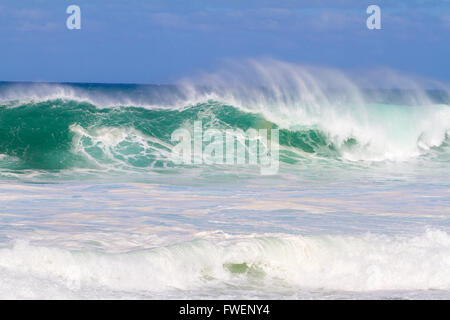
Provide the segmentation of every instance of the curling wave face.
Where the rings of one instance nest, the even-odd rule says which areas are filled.
[[[83,168],[101,171],[110,170],[136,170],[169,168],[174,167],[170,156],[174,144],[171,140],[171,133],[180,127],[191,128],[194,121],[202,121],[204,128],[227,129],[280,129],[280,162],[288,164],[304,163],[305,159],[323,159],[348,163],[360,161],[406,161],[425,156],[444,157],[448,155],[450,114],[450,107],[443,105],[425,107],[384,105],[377,104],[366,106],[365,118],[348,114],[326,114],[316,121],[303,116],[304,123],[299,119],[298,123],[286,126],[259,113],[244,111],[236,107],[215,101],[209,101],[179,109],[150,109],[139,107],[100,108],[85,102],[58,99],[17,105],[13,107],[5,105],[0,106],[0,167],[9,170],[55,170]]]
[[[181,127],[190,128],[194,121],[202,121],[203,128],[226,129],[280,129],[279,145],[281,167],[290,170],[310,164],[325,163],[329,166],[371,165],[375,163],[423,161],[449,163],[450,105],[448,90],[441,87],[437,90],[425,90],[411,80],[397,77],[392,81],[398,85],[406,85],[409,89],[398,90],[361,89],[366,83],[354,80],[336,71],[317,68],[308,68],[277,61],[251,61],[244,67],[239,65],[211,75],[182,81],[176,86],[159,86],[80,84],[0,84],[0,167],[3,177],[16,176],[22,172],[37,174],[58,170],[88,170],[92,172],[139,172],[174,168],[170,155],[174,144],[170,138],[173,131]]]

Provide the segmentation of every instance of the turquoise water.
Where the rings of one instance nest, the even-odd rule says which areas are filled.
[[[81,84],[0,84],[0,298],[249,298],[450,298],[450,189],[448,175],[450,171],[450,105],[447,92],[440,90],[365,90],[347,86],[327,90],[298,76],[288,87],[284,81],[266,82],[261,86],[239,86],[229,88],[211,83],[207,86],[156,86]],[[191,129],[195,121],[201,121],[204,129],[279,129],[279,169],[274,175],[261,175],[259,164],[205,164],[179,165],[172,161],[172,132],[179,128]]]

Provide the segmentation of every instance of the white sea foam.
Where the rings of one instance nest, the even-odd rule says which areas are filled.
[[[348,236],[327,235],[317,236],[281,236],[274,238],[242,238],[236,237],[195,241],[147,250],[116,254],[112,254],[90,251],[76,252],[58,248],[31,245],[17,240],[13,246],[0,249],[0,297],[5,298],[19,297],[32,298],[84,297],[91,298],[99,296],[106,297],[183,297],[189,292],[202,292],[205,296],[217,297],[227,290],[233,290],[244,296],[256,292],[274,292],[282,296],[296,294],[302,298],[302,292],[321,292],[325,295],[341,292],[367,293],[381,291],[450,290],[450,235],[442,231],[430,230],[418,236],[388,236],[376,235]]]
[[[105,127],[99,127],[90,129],[86,129],[77,124],[70,125],[70,131],[74,133],[73,142],[73,152],[82,155],[92,163],[94,163],[98,168],[109,167],[117,169],[118,165],[122,167],[138,166],[145,167],[151,167],[158,161],[166,162],[170,158],[172,146],[165,142],[157,138],[146,135],[139,131],[133,128]]]

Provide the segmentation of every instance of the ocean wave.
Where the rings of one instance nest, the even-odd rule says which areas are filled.
[[[290,295],[303,292],[366,292],[406,290],[450,290],[450,237],[445,231],[429,230],[423,234],[415,236],[392,236],[368,234],[358,236],[332,235],[267,237],[261,238],[241,238],[200,240],[146,250],[112,254],[95,251],[71,251],[60,248],[31,245],[19,240],[12,246],[0,249],[0,297],[5,298],[28,298],[45,297],[49,290],[53,290],[52,297],[69,296],[93,298],[98,292],[103,296],[131,296],[152,298],[156,295],[180,295],[187,292],[201,291],[206,295],[218,295],[225,289],[239,292],[266,291]]]
[[[434,90],[427,90],[418,82],[412,78],[386,72],[389,76],[382,79],[391,89],[374,89],[366,78],[349,76],[337,70],[301,66],[274,60],[252,61],[236,64],[216,73],[185,79],[173,86],[114,85],[100,84],[22,84],[0,83],[0,169],[13,170],[59,170],[76,168],[108,171],[115,170],[135,171],[173,167],[170,156],[173,145],[170,134],[179,127],[188,128],[196,121],[202,121],[204,128],[227,129],[279,129],[280,160],[282,164],[304,164],[312,159],[323,161],[334,161],[331,166],[344,162],[348,164],[408,161],[419,159],[430,161],[448,159],[450,128],[450,97],[448,88],[434,82]],[[403,89],[392,89],[394,85]]]
[[[372,110],[362,120],[347,114],[334,113],[326,124],[322,120],[300,122],[286,128],[261,114],[247,111],[215,101],[209,101],[178,110],[168,109],[150,109],[134,107],[99,108],[86,102],[58,99],[14,106],[0,105],[0,152],[3,156],[0,165],[4,168],[19,170],[33,169],[52,170],[75,168],[103,169],[108,168],[161,168],[173,166],[170,155],[174,144],[171,140],[171,133],[181,127],[190,128],[194,121],[202,121],[204,128],[227,129],[280,129],[280,161],[293,164],[304,158],[310,156],[351,161],[363,160],[368,161],[406,160],[432,152],[445,152],[448,142],[450,122],[450,108],[440,106],[422,108],[407,106],[379,105],[366,106]]]

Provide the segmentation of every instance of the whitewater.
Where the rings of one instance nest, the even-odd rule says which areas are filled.
[[[445,84],[388,71],[350,74],[326,68],[302,66],[276,60],[250,60],[242,63],[232,63],[217,72],[187,77],[172,85],[40,83],[0,83],[0,298],[55,299],[174,299],[189,298],[212,299],[256,298],[273,299],[450,299],[450,90]],[[279,129],[279,170],[274,175],[261,175],[259,165],[175,164],[171,156],[174,145],[170,135],[180,127],[190,131],[195,121],[201,121],[204,129],[230,130]]]

